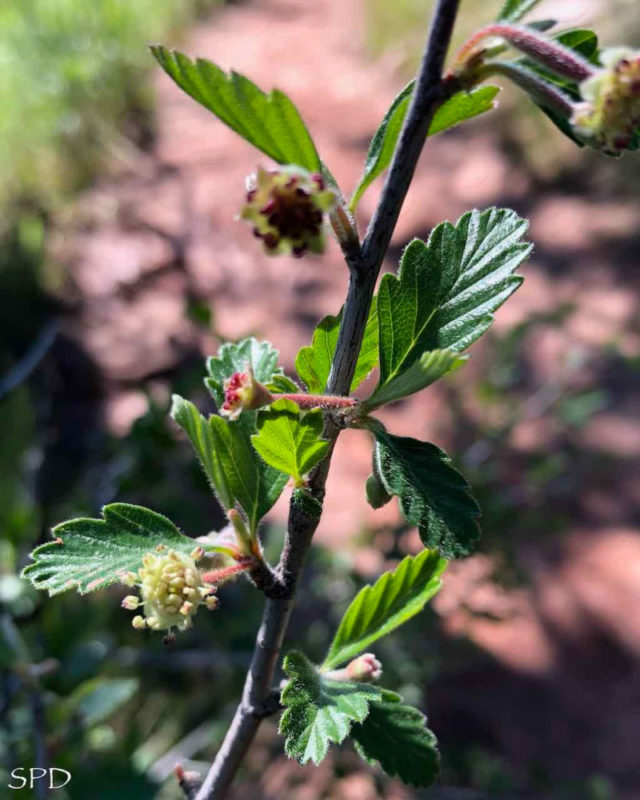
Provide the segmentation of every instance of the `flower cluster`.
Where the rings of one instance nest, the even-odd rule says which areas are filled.
[[[192,619],[201,605],[212,611],[218,607],[219,602],[215,594],[215,587],[204,582],[202,575],[195,562],[204,556],[202,548],[196,548],[188,555],[167,549],[164,545],[158,545],[155,554],[149,553],[144,556],[138,573],[130,572],[123,576],[122,581],[125,585],[139,587],[141,599],[134,595],[129,595],[123,599],[122,605],[125,609],[133,611],[143,607],[144,615],[136,615],[132,621],[133,627],[139,629],[149,628],[153,630],[170,630],[174,627],[179,630],[186,630],[193,625]]]
[[[290,254],[300,257],[307,252],[322,253],[325,247],[324,226],[324,214],[332,209],[336,202],[336,194],[327,188],[324,179],[320,174],[311,174],[299,167],[289,166],[271,170],[260,169],[248,180],[247,202],[241,211],[240,218],[253,224],[254,235],[262,240],[266,252],[271,255]]]
[[[273,402],[273,396],[261,383],[256,380],[249,364],[244,372],[237,372],[231,375],[223,384],[224,394],[224,402],[219,412],[230,419],[235,419],[244,411],[258,409]]]
[[[604,50],[600,57],[604,68],[580,84],[581,95],[584,101],[576,106],[572,119],[572,126],[577,136],[587,144],[610,155],[620,155],[624,150],[636,148],[639,144],[640,124],[640,53],[623,48]]]

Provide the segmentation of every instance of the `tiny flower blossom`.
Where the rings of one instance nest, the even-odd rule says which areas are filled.
[[[248,364],[246,371],[235,373],[223,383],[224,395],[224,402],[220,410],[221,414],[231,419],[236,419],[244,411],[257,409],[269,404],[273,401],[273,396],[264,386],[255,379],[251,368]]]
[[[254,235],[262,240],[266,252],[270,255],[289,254],[300,257],[307,252],[322,253],[325,247],[324,226],[324,214],[332,209],[337,201],[335,193],[326,188],[325,179],[319,174],[311,174],[299,167],[288,166],[272,170],[258,169],[256,174],[248,180],[247,202],[241,211],[240,218],[253,224]]]
[[[587,144],[610,155],[620,155],[625,149],[635,149],[639,143],[640,127],[640,53],[622,48],[605,50],[600,56],[604,67],[579,85],[583,101],[576,106],[571,122],[575,134]]]
[[[189,556],[160,546],[155,553],[147,553],[142,560],[143,566],[138,570],[138,574],[128,573],[122,576],[122,582],[129,586],[138,585],[141,596],[129,595],[124,598],[122,605],[126,610],[136,610],[142,607],[145,614],[136,615],[131,622],[135,629],[149,628],[153,630],[173,629],[184,630],[191,627],[193,618],[199,607],[204,605],[209,610],[217,609],[218,603],[214,586],[206,584],[195,562],[203,556],[203,549],[199,547],[194,549]],[[136,582],[132,584],[132,575]]]

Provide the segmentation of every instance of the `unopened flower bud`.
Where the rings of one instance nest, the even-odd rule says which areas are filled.
[[[120,575],[120,580],[122,584],[129,587],[133,587],[138,581],[138,575],[134,572],[130,571]]]
[[[369,682],[377,680],[382,676],[382,666],[380,661],[371,653],[367,653],[358,657],[349,663],[345,669],[349,681]]]
[[[324,214],[333,208],[337,199],[335,193],[327,188],[323,177],[318,174],[311,174],[300,167],[288,166],[270,170],[258,169],[256,174],[248,180],[247,202],[241,211],[240,218],[253,224],[254,235],[262,240],[266,252],[271,255],[290,254],[299,257],[307,252],[322,253],[325,247],[324,226]]]
[[[331,680],[339,681],[371,682],[379,679],[382,674],[382,665],[371,652],[359,656],[353,660],[345,667],[338,670],[333,670],[326,673],[325,677]]]
[[[123,600],[121,605],[125,609],[131,611],[136,610],[140,604],[139,598],[133,595],[127,595]]]
[[[254,410],[258,409],[273,402],[273,395],[259,382],[255,378],[251,368],[248,364],[245,371],[235,373],[224,382],[224,402],[219,412],[230,419],[236,419],[243,411]]]
[[[604,67],[579,85],[583,102],[576,106],[571,122],[575,135],[589,145],[609,155],[620,155],[624,150],[637,148],[640,143],[640,52],[622,48],[604,50],[600,57]]]

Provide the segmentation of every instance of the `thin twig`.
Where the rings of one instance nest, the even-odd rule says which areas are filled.
[[[408,189],[434,113],[447,94],[442,78],[442,70],[460,0],[439,0],[413,95],[384,188],[362,249],[351,248],[345,254],[350,273],[350,281],[338,341],[327,388],[327,393],[345,395],[349,392],[378,274]],[[241,702],[223,742],[195,800],[217,800],[224,798],[264,715],[264,709],[272,690],[273,677],[293,605],[296,584],[303,567],[311,541],[320,517],[293,502],[290,507],[286,540],[276,572],[285,590],[280,597],[268,596],[251,664],[246,679]],[[310,476],[309,490],[312,497],[322,504],[332,449],[340,428],[328,418],[324,433],[330,444],[329,454]]]

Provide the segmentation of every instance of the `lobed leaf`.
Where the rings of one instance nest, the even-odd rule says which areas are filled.
[[[460,368],[468,359],[464,356],[459,356],[455,351],[446,349],[426,352],[407,369],[376,388],[373,394],[362,404],[363,410],[370,411],[382,405],[396,401],[419,391],[427,387],[444,376]]]
[[[522,278],[513,274],[529,253],[532,246],[520,241],[529,224],[511,210],[492,208],[481,212],[476,210],[463,215],[455,225],[445,222],[433,229],[427,244],[415,238],[404,251],[397,277],[391,274],[383,275],[378,295],[380,378],[372,399],[388,393],[394,395],[393,385],[426,351],[449,350],[457,354],[466,349],[489,328],[493,320],[492,314],[520,285]],[[434,356],[432,367],[443,365],[450,356]],[[415,369],[406,380],[410,383],[420,378],[420,372]],[[451,361],[450,367],[459,366],[459,362]]]
[[[258,416],[258,434],[251,437],[254,448],[265,462],[286,475],[291,476],[298,485],[304,483],[304,476],[326,455],[329,445],[321,436],[323,429],[323,413],[319,408],[301,415],[300,410],[293,401],[283,398],[275,402]]]
[[[379,763],[381,767],[388,775],[400,778],[404,783],[418,787],[430,787],[439,773],[440,759],[436,737],[426,726],[426,718],[420,711],[386,695],[381,698],[372,700],[369,707],[369,713],[364,722],[353,724],[350,736],[354,739],[359,754],[369,763]]]
[[[313,334],[312,345],[301,348],[296,359],[296,370],[310,393],[320,394],[325,391],[337,343],[343,310],[337,316],[329,315],[320,322]],[[371,306],[351,386],[352,393],[378,364],[378,331],[377,300],[374,296]]]
[[[285,657],[283,668],[289,679],[282,690],[281,701],[285,708],[280,721],[279,732],[285,736],[285,753],[303,764],[311,761],[317,765],[324,759],[331,743],[339,744],[346,738],[353,724],[362,722],[366,719],[371,701],[381,697],[385,691],[369,684],[331,680],[321,675],[302,653],[293,651]]]
[[[161,544],[184,553],[190,553],[194,547],[194,541],[180,532],[170,519],[143,507],[121,503],[113,503],[102,508],[103,519],[80,518],[62,523],[52,529],[54,540],[37,547],[32,554],[34,561],[25,567],[22,574],[38,589],[48,590],[51,596],[73,588],[82,594],[117,583],[122,573],[136,570],[140,567],[143,556]]]
[[[258,342],[255,338],[251,337],[236,343],[225,343],[220,348],[216,357],[208,357],[206,366],[208,374],[205,383],[219,408],[224,403],[224,391],[223,384],[233,373],[245,371],[249,364],[257,381],[267,385],[275,380],[286,379],[282,369],[278,365],[279,352],[268,342]]]
[[[378,472],[387,492],[399,498],[400,508],[405,518],[412,524],[417,525],[422,539],[426,547],[438,549],[443,557],[448,559],[469,555],[480,536],[477,520],[480,514],[478,506],[469,491],[469,486],[463,477],[452,465],[446,453],[434,445],[406,437],[393,436],[380,425],[375,428],[376,443],[374,455]]]
[[[440,577],[447,564],[437,551],[424,550],[416,556],[408,556],[391,572],[384,573],[372,586],[363,587],[345,613],[332,642],[322,668],[331,669],[355,657],[380,638],[387,635],[421,611],[429,599],[442,587]]]
[[[373,182],[390,165],[408,108],[415,81],[411,81],[394,99],[372,139],[366,158],[364,172],[353,194],[349,204],[350,209],[354,211],[364,193]],[[427,136],[431,136],[453,127],[464,121],[494,108],[494,99],[500,90],[497,86],[483,86],[469,91],[460,91],[444,102],[436,111],[430,124]]]
[[[225,124],[262,152],[280,164],[295,164],[314,172],[321,172],[321,163],[313,141],[296,107],[286,95],[278,90],[273,90],[268,96],[247,78],[233,71],[227,74],[216,65],[205,59],[192,60],[182,53],[170,50],[160,45],[155,45],[150,48],[159,64],[181,89],[214,114]]]

